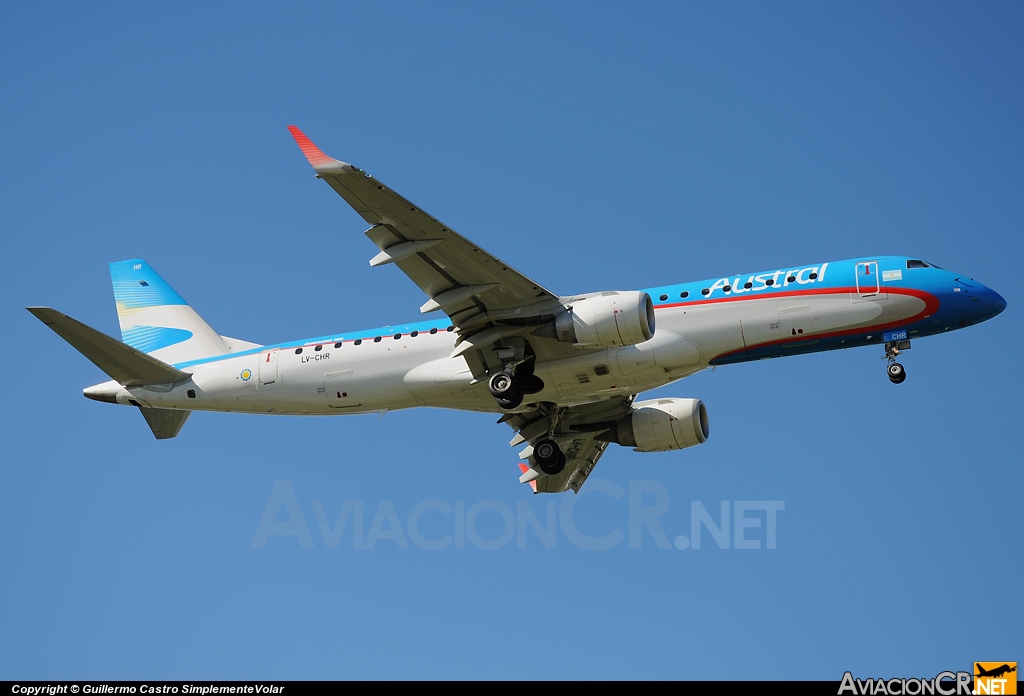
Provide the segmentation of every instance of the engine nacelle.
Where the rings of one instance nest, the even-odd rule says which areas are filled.
[[[655,316],[653,302],[647,293],[635,291],[603,292],[574,301],[567,309],[556,317],[554,324],[555,338],[560,341],[586,346],[607,348],[634,345],[653,338],[655,328]]]
[[[635,403],[631,414],[618,421],[614,428],[601,435],[598,439],[617,443],[624,446],[629,446],[640,452],[652,452],[676,450],[702,444],[709,437],[708,415],[703,402],[697,399],[663,398]]]

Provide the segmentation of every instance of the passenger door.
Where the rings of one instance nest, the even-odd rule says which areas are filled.
[[[879,293],[881,288],[877,262],[873,261],[869,262],[861,262],[856,264],[856,278],[857,294],[863,298],[876,297]]]

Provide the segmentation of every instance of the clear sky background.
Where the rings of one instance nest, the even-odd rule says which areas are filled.
[[[1024,660],[1021,620],[1021,306],[1021,229],[1024,212],[1024,8],[1018,3],[616,3],[392,3],[302,4],[7,4],[0,25],[0,218],[4,388],[0,466],[0,678],[811,678],[927,676],[982,660]],[[564,497],[533,496],[520,484],[510,430],[488,415],[423,410],[334,419],[195,414],[175,441],[156,442],[136,410],[87,401],[80,389],[107,378],[23,309],[46,304],[119,336],[106,263],[144,257],[221,333],[263,343],[415,320],[424,297],[396,268],[370,268],[366,224],[314,175],[285,128],[294,122],[330,155],[355,163],[556,293],[636,288],[872,254],[910,254],[975,278],[1002,293],[1010,307],[988,324],[913,342],[903,386],[888,383],[880,346],[707,370],[657,394],[703,398],[711,414],[711,439],[701,447],[665,455],[610,448],[570,512],[581,535],[627,537],[607,551],[584,548],[558,525],[551,550],[525,521],[522,505],[542,520]],[[648,528],[630,544],[630,487],[643,505],[668,504],[660,522],[669,540],[689,532],[692,500],[719,517],[720,501],[781,500],[773,551],[763,526],[746,530],[762,549],[720,548],[705,530],[700,549],[661,548]],[[433,500],[453,508],[425,512],[418,528],[427,539],[448,536],[475,505],[474,539],[433,551],[387,538],[392,507],[403,529],[418,504]],[[385,519],[373,548],[356,549],[351,520],[332,550],[316,511],[332,526],[347,500],[362,505],[365,538],[378,511]],[[282,504],[273,519],[309,528],[309,541],[283,534],[251,549],[278,480],[302,518]],[[504,508],[527,525],[524,540],[485,550],[505,530]]]

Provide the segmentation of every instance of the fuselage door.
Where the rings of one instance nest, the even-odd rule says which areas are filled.
[[[274,350],[272,351],[267,351],[261,354],[259,368],[259,379],[261,384],[270,384],[276,382],[279,378],[278,355],[278,351]]]
[[[335,408],[343,408],[361,405],[354,390],[354,376],[351,368],[325,374],[325,391],[328,397],[329,406]]]
[[[814,318],[815,314],[811,309],[809,303],[800,305],[779,308],[779,322],[782,338],[790,340],[804,336],[810,336],[814,331]]]
[[[857,291],[860,297],[873,297],[878,295],[880,291],[880,275],[878,271],[878,263],[874,261],[869,262],[861,262],[856,264],[856,279]]]

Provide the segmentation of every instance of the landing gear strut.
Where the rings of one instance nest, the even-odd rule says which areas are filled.
[[[561,472],[564,468],[566,464],[566,458],[555,441],[551,439],[544,439],[534,445],[533,457],[541,470],[546,474],[551,475],[555,475]]]
[[[887,369],[887,373],[890,380],[893,384],[899,384],[906,380],[906,372],[904,366],[895,360],[902,350],[910,349],[910,341],[904,340],[904,341],[885,342],[885,358],[888,364]]]

